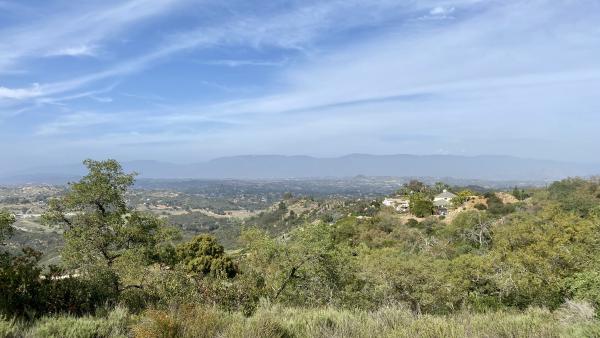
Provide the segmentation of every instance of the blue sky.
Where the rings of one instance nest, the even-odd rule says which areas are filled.
[[[587,162],[597,160],[600,122],[600,3],[596,0],[450,0],[236,1],[186,0],[20,1],[0,0],[0,134],[1,172],[32,166],[79,162],[82,158],[153,159],[185,163],[238,154],[295,154],[333,156],[356,153],[462,154],[466,155],[493,154]]]

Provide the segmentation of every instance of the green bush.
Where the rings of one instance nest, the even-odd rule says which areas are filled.
[[[417,217],[421,218],[433,215],[434,206],[432,201],[426,194],[418,193],[410,196],[410,212]]]
[[[179,259],[188,271],[202,276],[206,275],[210,275],[214,277],[233,278],[237,273],[237,268],[231,259],[225,254],[223,246],[218,243],[214,237],[207,235],[197,235],[189,241],[178,245],[177,250],[177,255]]]
[[[489,208],[484,204],[480,203],[476,203],[478,204],[474,205],[474,208],[481,211],[486,210]]]
[[[32,318],[43,309],[43,302],[41,292],[41,282],[40,278],[41,268],[37,265],[42,253],[37,252],[32,249],[25,248],[22,254],[14,256],[7,253],[0,253],[0,290],[2,290],[0,297],[0,315],[16,316],[19,317]]]
[[[406,225],[410,227],[415,227],[419,226],[419,222],[415,219],[412,218],[407,220]]]
[[[118,298],[112,287],[114,279],[111,275],[101,274],[96,274],[92,278],[84,276],[66,277],[66,271],[52,267],[50,272],[44,275],[41,284],[40,298],[38,300],[41,304],[41,314],[55,314],[66,313],[74,315],[81,315],[92,314],[100,307],[104,306],[108,303],[114,304]]]
[[[589,270],[577,273],[566,280],[567,289],[574,298],[589,301],[595,306],[600,308],[600,272],[596,271],[596,267],[592,267]]]
[[[486,193],[485,196],[487,200],[487,209],[490,214],[498,216],[506,215],[511,213],[515,211],[516,207],[510,204],[504,204],[504,202],[493,193]]]

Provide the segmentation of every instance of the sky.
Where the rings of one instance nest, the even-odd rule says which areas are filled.
[[[357,153],[384,154],[409,154],[502,155],[581,162],[597,161],[600,130],[600,0],[261,0],[105,0],[99,1],[43,0],[0,0],[0,173],[35,166],[75,163],[87,158],[116,158],[123,161],[144,159],[189,163],[218,157],[246,154],[308,155],[326,157]]]

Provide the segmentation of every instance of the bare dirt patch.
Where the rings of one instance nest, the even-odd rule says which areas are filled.
[[[511,204],[518,203],[519,201],[517,198],[510,194],[505,192],[496,192],[495,195],[505,204]]]

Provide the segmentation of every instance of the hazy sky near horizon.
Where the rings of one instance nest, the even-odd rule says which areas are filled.
[[[194,162],[221,156],[244,154],[294,154],[334,156],[352,153],[393,154],[496,154],[597,163],[600,119],[600,0],[255,0],[173,0],[33,1],[0,0],[0,172],[32,166],[79,162],[83,158],[151,159],[178,162]]]

